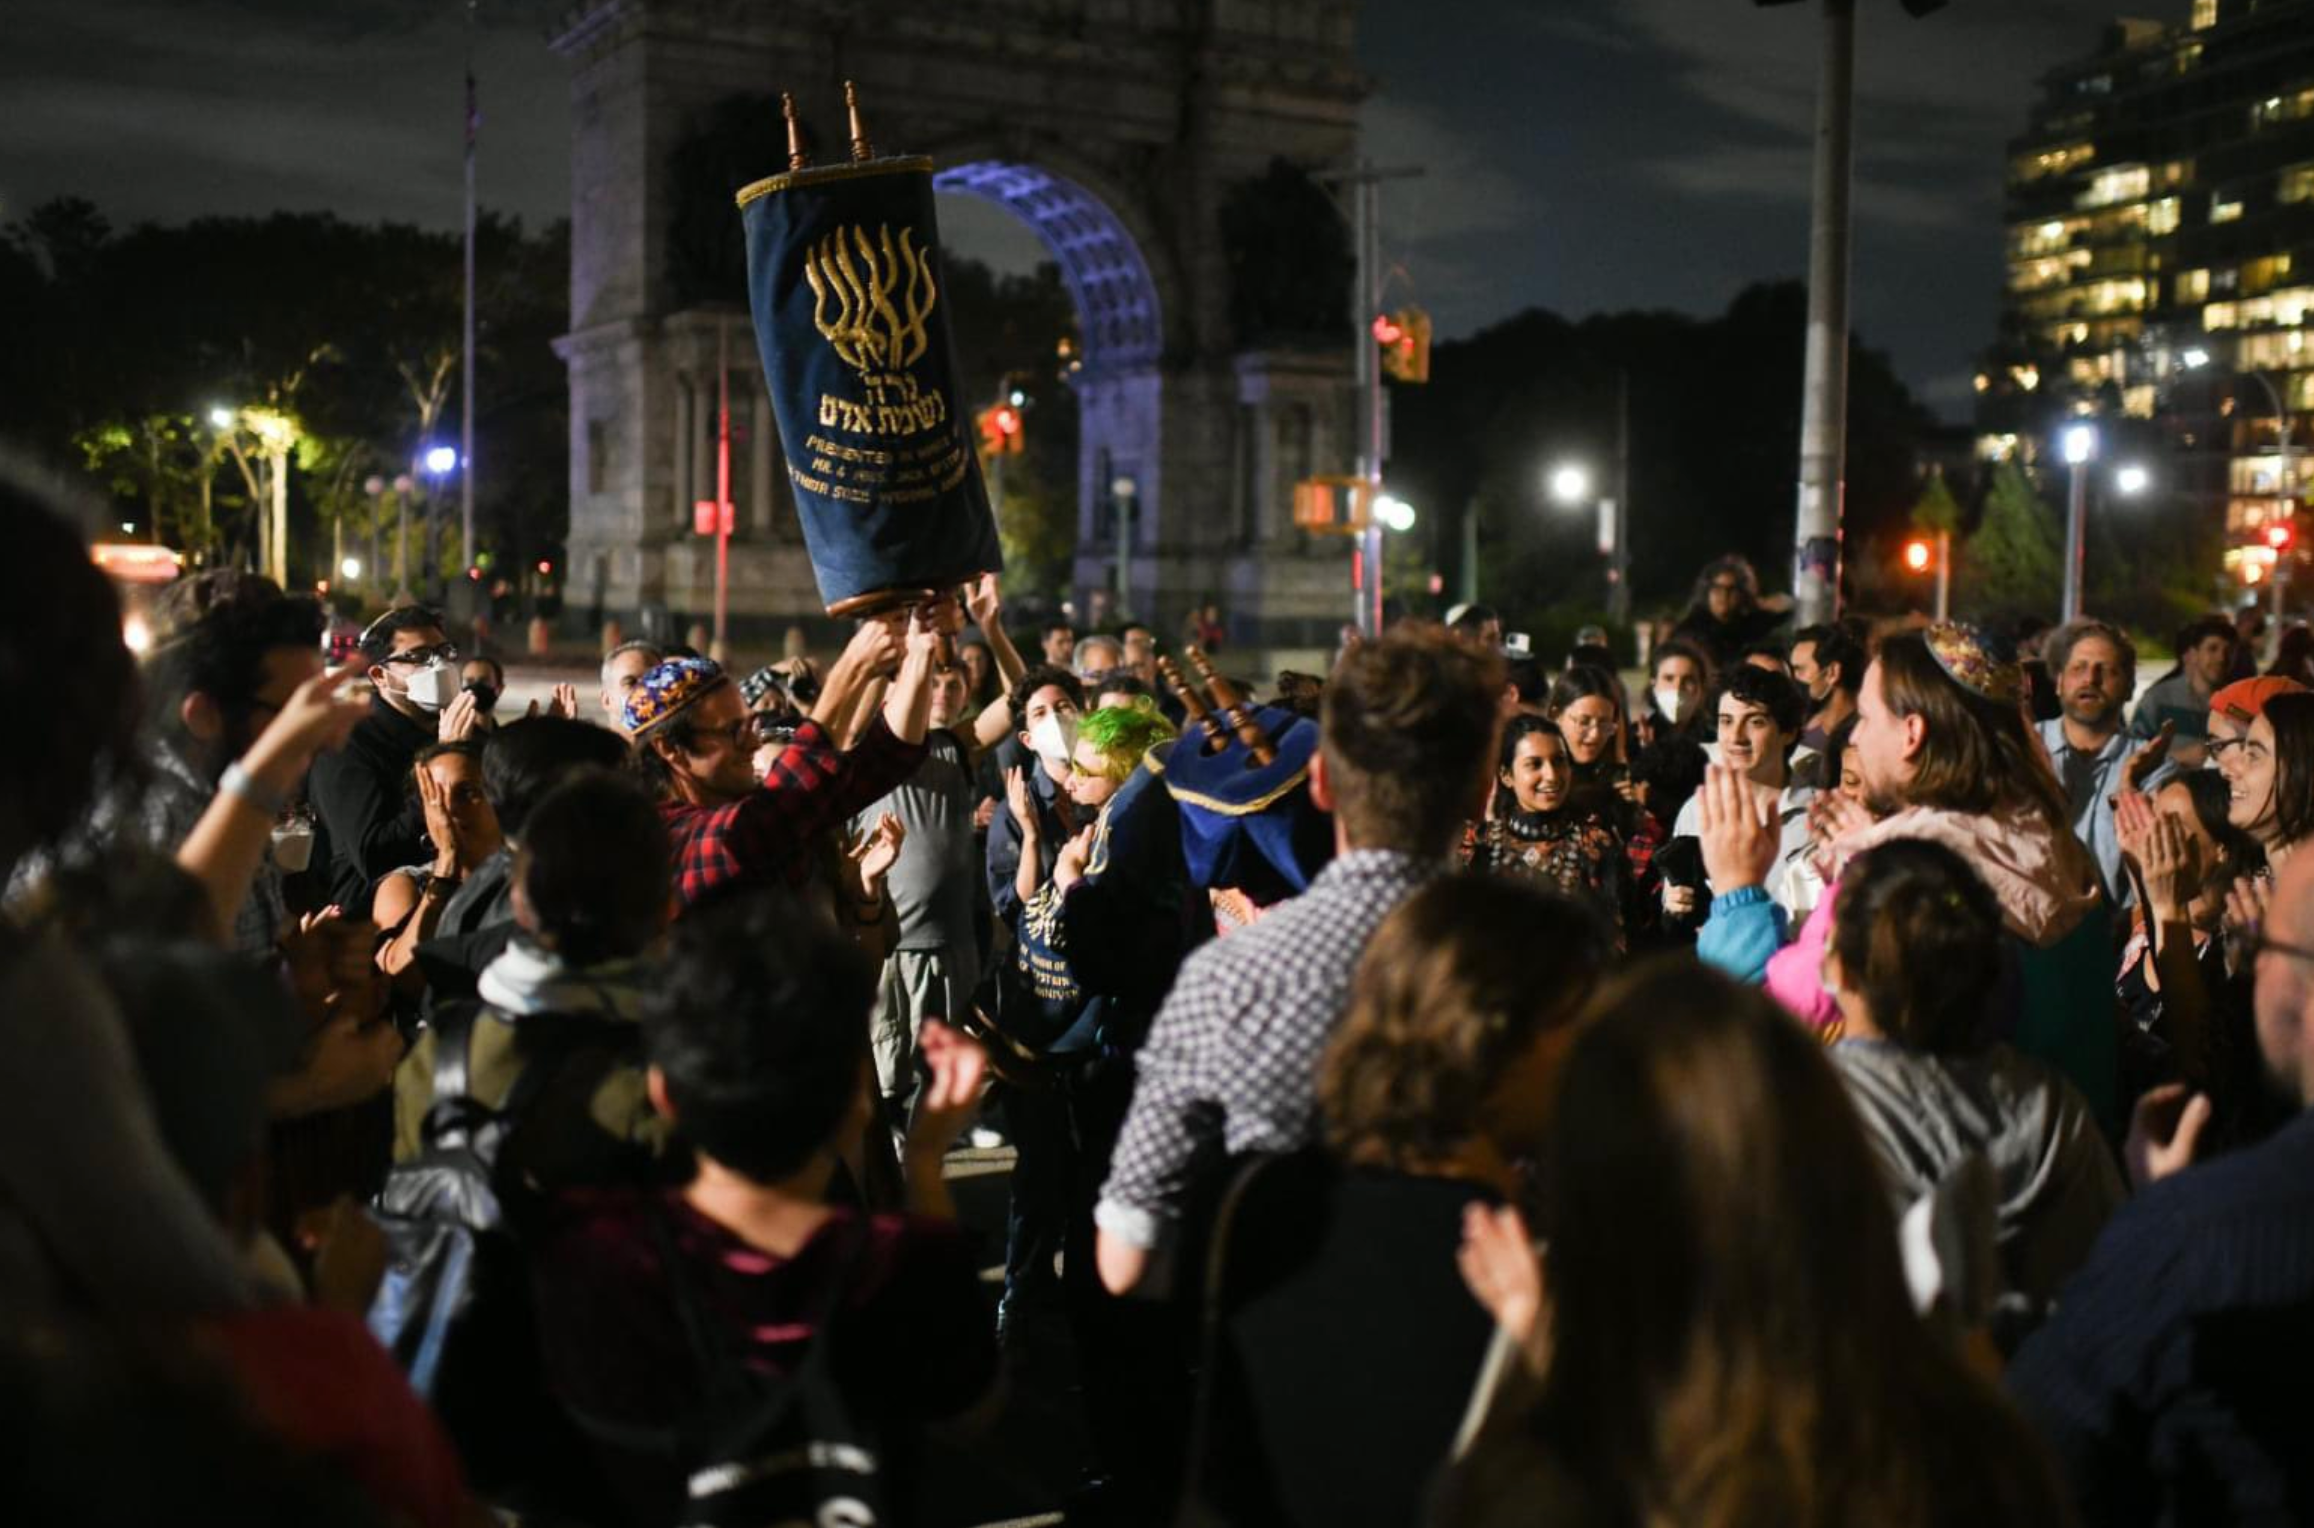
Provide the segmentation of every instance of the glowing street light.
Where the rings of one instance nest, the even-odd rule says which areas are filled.
[[[2084,592],[2085,524],[2088,475],[2085,469],[2096,453],[2099,438],[2095,427],[2085,421],[2066,426],[2059,435],[2061,453],[2069,468],[2069,492],[2061,620],[2068,623],[2080,617]]]
[[[347,556],[340,562],[340,572],[347,581],[357,581],[362,577],[363,563],[359,557]]]
[[[2151,485],[2151,474],[2144,466],[2136,464],[2126,464],[2117,469],[2114,479],[2115,488],[2123,495],[2135,496],[2144,492]]]
[[[423,463],[426,471],[438,478],[456,469],[459,463],[458,449],[445,445],[430,447],[424,454]]]
[[[1373,509],[1376,519],[1391,531],[1402,533],[1410,532],[1417,521],[1417,512],[1413,506],[1402,500],[1386,495],[1378,498]]]
[[[1591,498],[1592,488],[1589,471],[1577,464],[1569,463],[1557,466],[1549,474],[1549,489],[1552,499],[1563,506],[1574,507],[1587,502]]]

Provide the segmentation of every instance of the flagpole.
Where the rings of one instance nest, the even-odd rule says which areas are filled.
[[[475,352],[476,312],[476,152],[479,118],[473,58],[477,0],[466,0],[466,104],[464,158],[464,284],[462,422],[460,456],[462,557],[468,570],[475,566],[474,488]]]

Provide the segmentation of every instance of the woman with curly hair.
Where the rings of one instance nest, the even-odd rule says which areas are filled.
[[[1351,1527],[1415,1524],[1429,1478],[1444,1463],[1492,1336],[1488,1315],[1456,1279],[1455,1254],[1467,1211],[1510,1202],[1556,1098],[1555,1081],[1579,1014],[1609,955],[1599,924],[1584,908],[1525,877],[1451,876],[1431,882],[1397,907],[1377,930],[1354,976],[1348,1009],[1319,1063],[1316,1089],[1326,1148],[1258,1163],[1234,1183],[1220,1213],[1192,1489],[1218,1522]],[[1551,951],[1551,980],[1536,980],[1535,950]]]
[[[1710,561],[1697,575],[1689,609],[1672,632],[1673,639],[1701,648],[1716,674],[1743,661],[1746,650],[1766,637],[1789,618],[1794,603],[1789,595],[1762,596],[1756,571],[1746,558],[1730,554]]]

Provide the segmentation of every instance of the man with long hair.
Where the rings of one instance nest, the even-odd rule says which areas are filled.
[[[1956,622],[1887,641],[1866,673],[1853,740],[1869,806],[1884,819],[1841,838],[1843,856],[1895,838],[1927,838],[1950,846],[1991,885],[2002,906],[2004,926],[2019,942],[2021,989],[2014,1043],[2067,1073],[2110,1127],[2116,1120],[2116,1041],[2110,1012],[2110,919],[2095,861],[2071,831],[2070,805],[2023,723],[2023,680],[2019,666],[1982,631]]]
[[[2024,720],[2023,672],[2003,644],[1974,626],[1942,622],[1919,633],[1890,638],[1866,672],[1852,739],[1866,798],[1861,806],[1835,794],[1824,799],[1816,831],[1828,841],[1835,872],[1858,852],[1896,838],[1925,838],[1952,848],[1993,890],[2019,955],[2012,1044],[2061,1071],[2082,1091],[2109,1132],[2117,1131],[2117,1043],[2112,1014],[2110,914],[2095,861],[2072,832],[2070,805]],[[1699,836],[1715,897],[1698,953],[1724,971],[1765,976],[1772,991],[1821,1026],[1834,1016],[1818,970],[1838,886],[1829,888],[1794,946],[1768,957],[1782,936],[1782,919],[1763,888],[1779,847],[1776,826],[1725,768],[1715,765],[1704,787]]]

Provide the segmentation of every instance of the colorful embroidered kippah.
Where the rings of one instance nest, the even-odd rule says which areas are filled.
[[[624,708],[624,722],[629,733],[638,737],[672,718],[726,679],[722,666],[706,658],[677,658],[664,661],[647,672],[630,692]]]
[[[1923,634],[1928,650],[1950,679],[1973,694],[2000,705],[2015,705],[2023,699],[2026,690],[2023,672],[2008,648],[1983,629],[1964,622],[1938,622],[1927,627]]]

